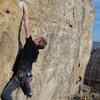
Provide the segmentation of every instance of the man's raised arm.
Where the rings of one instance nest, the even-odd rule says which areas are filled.
[[[24,26],[26,34],[26,38],[29,38],[30,37],[29,24],[28,12],[28,8],[26,4],[24,3],[26,2],[22,2],[23,4],[24,11],[25,15],[24,24]]]

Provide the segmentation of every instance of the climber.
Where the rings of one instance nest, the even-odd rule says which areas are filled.
[[[28,12],[28,8],[25,2],[21,0],[21,3],[23,6],[24,11],[25,15],[24,24],[26,35],[26,42],[22,50],[19,61],[17,65],[19,65],[16,67],[18,67],[16,71],[14,69],[13,71],[14,73],[9,81],[3,90],[1,94],[1,100],[13,100],[11,95],[13,91],[19,87],[20,86],[22,90],[27,97],[31,97],[32,96],[31,87],[30,89],[30,84],[32,80],[32,72],[31,74],[32,68],[32,64],[37,61],[37,60],[39,53],[39,49],[43,49],[45,48],[47,44],[47,40],[45,38],[41,37],[35,37],[34,41],[33,41],[29,31],[29,23]]]

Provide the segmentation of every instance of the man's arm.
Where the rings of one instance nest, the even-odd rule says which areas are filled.
[[[23,4],[25,16],[24,22],[24,26],[26,34],[26,38],[29,38],[30,36],[29,27],[29,23],[28,12],[28,8],[26,4],[25,3]]]

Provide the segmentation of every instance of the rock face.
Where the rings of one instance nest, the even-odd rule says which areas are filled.
[[[92,35],[91,37],[92,28],[94,17],[94,8],[91,0],[26,0],[27,3],[29,7],[30,30],[32,36],[35,35],[47,37],[48,45],[45,50],[41,51],[40,50],[40,55],[37,62],[33,64],[33,81],[31,85],[32,87],[32,91],[34,91],[34,96],[33,94],[32,100],[71,100],[73,97],[78,91],[79,86],[78,81],[80,76],[83,79],[86,66],[88,62],[92,45]],[[0,94],[4,87],[11,76],[12,75],[12,71],[11,70],[17,53],[18,47],[17,43],[18,39],[18,32],[22,15],[22,8],[19,7],[18,0],[0,0]],[[23,45],[25,42],[25,36],[24,27],[22,27],[21,38]],[[21,91],[20,90],[19,96],[20,100],[25,100],[25,98]],[[12,97],[16,97],[16,92],[14,92]]]

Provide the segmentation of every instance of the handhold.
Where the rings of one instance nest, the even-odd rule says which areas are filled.
[[[11,10],[7,9],[6,8],[5,13],[10,13],[10,11]]]
[[[23,8],[23,5],[21,0],[16,0],[17,5],[22,8]]]

